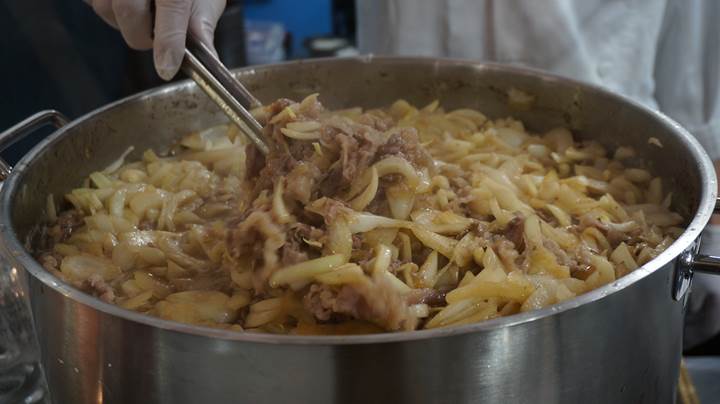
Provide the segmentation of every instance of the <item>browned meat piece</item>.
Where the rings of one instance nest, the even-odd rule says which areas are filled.
[[[397,271],[402,264],[404,264],[404,262],[400,260],[396,259],[392,260],[387,270],[391,273],[393,274],[397,274]]]
[[[578,279],[584,280],[594,272],[594,268],[591,266],[589,253],[586,249],[586,247],[579,247],[570,254],[559,246],[557,243],[552,240],[546,239],[542,245],[554,254],[559,264],[566,266],[570,269],[571,276]]]
[[[249,178],[257,178],[265,166],[265,159],[263,155],[256,146],[252,144],[248,144],[245,148],[246,158],[246,176]]]
[[[503,231],[503,234],[506,239],[513,243],[515,248],[521,253],[524,249],[524,218],[518,215],[513,218],[507,225]]]
[[[304,239],[316,241],[320,240],[324,235],[324,231],[316,227],[303,223],[298,222],[290,226],[289,233],[296,237],[300,240],[300,239]]]
[[[101,276],[97,274],[93,274],[82,284],[82,289],[108,303],[113,303],[115,299],[115,295],[113,290],[111,286],[109,286]]]
[[[566,265],[570,267],[571,276],[578,279],[584,280],[594,272],[595,268],[591,264],[591,253],[587,246],[579,246],[574,253],[575,258],[569,261]]]
[[[263,157],[257,152],[252,152],[258,156],[249,158],[247,163],[249,172],[252,175],[252,169],[249,164],[258,164],[253,161],[260,161],[262,165],[262,169],[257,174],[253,176],[256,180],[255,185],[255,195],[259,194],[262,190],[272,190],[274,183],[274,179],[286,175],[297,165],[297,161],[289,152],[287,144],[281,135],[276,139],[268,144],[271,150],[267,156]]]
[[[289,173],[286,179],[286,196],[307,205],[311,199],[313,190],[315,186],[323,177],[323,175],[317,166],[309,163],[300,163],[293,168]]]
[[[269,277],[278,267],[279,260],[278,253],[285,243],[285,231],[283,227],[275,222],[269,212],[261,210],[255,210],[244,220],[238,224],[236,228],[228,232],[227,249],[231,256],[236,259],[243,257],[250,256],[261,266],[260,270],[255,269],[253,281],[255,289],[259,291],[264,290]]]
[[[606,234],[607,239],[613,249],[617,247],[621,243],[630,240],[630,236],[627,234],[612,228],[609,228]]]
[[[554,227],[558,225],[557,219],[556,219],[554,215],[547,211],[538,209],[535,212],[539,218],[548,223],[554,226]]]
[[[380,185],[377,192],[375,197],[364,210],[373,214],[388,217],[392,216],[387,200],[384,186],[385,186],[390,182],[386,179],[395,176],[391,174],[383,177],[380,182]]]
[[[570,273],[571,277],[585,281],[595,270],[595,268],[589,265],[578,265],[570,268]]]
[[[254,191],[255,195],[272,188],[274,178],[286,176],[286,191],[287,196],[304,204],[319,197],[328,197],[335,196],[366,170],[370,164],[387,155],[397,155],[406,159],[418,166],[432,167],[432,159],[419,143],[417,132],[411,128],[401,128],[391,134],[386,132],[392,123],[390,117],[374,114],[366,114],[355,120],[337,116],[326,118],[319,118],[323,109],[321,104],[317,101],[303,103],[293,107],[296,111],[293,117],[265,126],[270,153],[264,157],[248,149],[246,166],[248,175],[256,179]],[[291,139],[284,135],[281,130],[289,120],[302,121],[309,119],[320,119],[321,123],[319,144],[323,147],[323,155],[317,155],[312,142]],[[280,113],[291,104],[285,99],[272,104],[269,108],[270,116]]]
[[[397,155],[412,160],[409,157],[417,147],[418,140],[417,133],[414,128],[401,128],[400,131],[391,134],[386,143],[379,148],[378,153],[378,159],[388,155]]]
[[[406,296],[407,303],[411,305],[418,304],[427,304],[434,307],[438,306],[442,306],[446,304],[445,296],[449,290],[445,289],[440,290],[432,288],[424,288],[422,289],[414,289]]]
[[[384,278],[376,278],[371,281],[339,287],[332,287],[324,285],[313,285],[303,299],[305,308],[320,321],[325,321],[335,318],[336,315],[369,321],[381,326],[387,330],[414,330],[417,324],[417,318],[412,315],[409,309],[404,297],[400,296]]]
[[[279,130],[288,122],[282,121],[266,126],[265,130],[269,143],[270,153],[264,158],[253,151],[248,153],[247,170],[250,176],[256,177],[255,193],[271,188],[273,178],[287,175],[288,195],[292,198],[304,203],[319,196],[328,196],[337,195],[338,191],[345,188],[372,163],[378,148],[386,141],[386,134],[376,129],[384,127],[383,119],[369,117],[364,120],[369,124],[359,123],[346,118],[334,116],[322,121],[320,143],[328,155],[321,158],[314,158],[315,148],[312,142],[290,139]],[[318,119],[323,109],[321,104],[316,101],[301,104],[291,121],[301,121],[309,119]],[[270,106],[271,116],[280,112],[290,104],[285,100]],[[314,195],[317,190],[321,195]]]
[[[412,250],[413,254],[412,259],[413,257],[413,262],[420,266],[426,261],[428,256],[432,253],[433,250],[421,244],[414,244]],[[411,244],[413,241],[411,238]]]
[[[350,184],[355,177],[363,172],[374,160],[379,147],[386,142],[386,135],[370,126],[362,124],[338,117],[333,117],[324,122],[325,126],[321,130],[320,144],[338,155],[337,161],[333,164],[323,185],[324,195],[333,195]]]
[[[352,237],[352,249],[358,249],[362,247],[362,243],[363,241],[362,237],[358,234],[353,234]]]
[[[372,145],[366,147],[366,153],[359,153],[360,146],[357,140],[350,136],[340,133],[332,133],[325,130],[322,140],[323,146],[336,148],[339,158],[330,168],[322,185],[322,191],[323,195],[331,195],[334,191],[346,188],[358,174],[369,165],[368,150]]]
[[[301,262],[309,260],[308,252],[302,251],[302,244],[295,239],[291,239],[285,243],[281,250],[281,258],[280,258],[282,266],[286,266],[295,264]]]
[[[387,116],[382,116],[374,114],[364,114],[357,118],[357,121],[362,124],[370,126],[379,131],[383,132],[389,130],[393,125],[393,121],[391,117]]]
[[[418,135],[415,128],[399,128],[396,132],[391,134],[385,143],[378,149],[376,161],[386,156],[395,155],[404,158],[418,167],[433,167],[433,159],[425,149],[420,145]]]
[[[283,135],[281,130],[287,122],[283,121],[265,126],[264,130],[270,151],[267,156],[263,156],[257,150],[247,149],[246,169],[249,176],[256,179],[255,190],[256,194],[263,190],[272,188],[274,178],[284,176],[291,172],[300,162],[309,160],[314,151],[311,142],[292,140]],[[286,99],[280,99],[269,106],[270,117],[279,113],[294,102]],[[315,117],[323,107],[316,101],[317,105],[304,108],[299,119],[306,117]]]
[[[43,267],[51,273],[55,274],[56,276],[60,275],[60,264],[62,260],[62,257],[53,253],[45,253],[39,257],[39,261]]]
[[[333,309],[337,298],[337,289],[326,285],[313,284],[303,299],[304,306],[317,320],[324,321],[330,320],[335,312]]]
[[[309,255],[307,251],[308,247],[304,240],[317,241],[323,237],[324,233],[321,229],[302,223],[296,223],[291,225],[287,232],[287,241],[283,246],[281,252],[281,262],[283,266],[292,265],[309,259]]]
[[[82,212],[73,209],[61,213],[58,216],[57,226],[58,226],[60,230],[59,237],[61,243],[71,237],[73,231],[79,227],[83,226],[85,224]]]
[[[357,169],[354,157],[351,161],[351,157],[355,154],[358,148],[357,141],[349,136],[340,133],[333,136],[339,148],[338,151],[340,159],[334,162],[330,167],[325,177],[320,185],[320,193],[323,195],[331,195],[339,190],[346,188],[350,183]]]
[[[310,162],[312,156],[315,152],[315,148],[312,144],[312,142],[291,139],[283,135],[279,127],[276,127],[276,136],[282,136],[282,143],[284,141],[282,157],[289,155],[291,159],[287,161],[288,171],[296,166],[299,162]],[[273,172],[274,177],[278,175]]]

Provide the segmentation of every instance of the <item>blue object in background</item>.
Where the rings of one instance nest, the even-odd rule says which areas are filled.
[[[287,59],[285,44],[286,31],[282,23],[253,20],[246,20],[245,24],[246,56],[246,60],[249,65],[266,64],[282,62]]]
[[[247,20],[270,21],[277,21],[283,24],[286,31],[292,35],[292,58],[307,57],[307,51],[303,44],[304,40],[309,37],[328,35],[332,33],[332,7],[331,0],[245,0],[244,5],[245,16]]]

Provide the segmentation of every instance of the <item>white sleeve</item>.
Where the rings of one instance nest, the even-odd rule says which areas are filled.
[[[655,72],[655,96],[660,110],[676,120],[693,134],[705,148],[712,159],[716,160],[720,159],[720,24],[720,2],[716,0],[668,0],[660,40],[658,44]]]

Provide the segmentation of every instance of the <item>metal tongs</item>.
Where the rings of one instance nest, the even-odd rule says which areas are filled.
[[[181,69],[196,82],[199,86],[241,130],[263,154],[267,154],[269,150],[263,139],[262,127],[248,110],[262,105],[241,83],[234,78],[232,74],[210,50],[207,46],[190,33],[188,33],[185,54]]]

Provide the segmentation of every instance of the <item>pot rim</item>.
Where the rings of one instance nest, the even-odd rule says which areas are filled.
[[[24,247],[24,243],[18,239],[13,229],[10,209],[13,196],[21,187],[24,172],[36,157],[55,143],[69,131],[87,120],[110,111],[126,103],[150,98],[157,94],[175,91],[196,85],[189,80],[164,85],[113,102],[81,116],[44,139],[22,158],[0,189],[0,224],[0,240],[9,256],[39,281],[68,298],[105,314],[171,332],[177,332],[232,341],[294,345],[339,345],[389,343],[447,337],[514,326],[531,322],[592,303],[634,284],[672,261],[696,241],[712,215],[715,202],[717,182],[712,162],[697,140],[676,122],[662,113],[641,104],[627,97],[597,86],[530,68],[511,66],[495,63],[481,63],[472,60],[451,58],[375,56],[368,55],[357,57],[308,59],[261,66],[253,66],[232,70],[236,75],[257,74],[269,70],[309,64],[329,65],[350,63],[395,65],[400,64],[445,66],[460,65],[483,71],[500,71],[550,82],[563,82],[594,92],[598,92],[619,102],[627,104],[643,113],[653,117],[676,134],[688,149],[698,165],[703,185],[697,211],[686,229],[674,243],[654,259],[632,272],[613,282],[569,300],[541,309],[466,325],[436,329],[361,335],[335,336],[295,336],[232,331],[170,321],[128,310],[116,305],[102,301],[67,284],[43,268]]]

